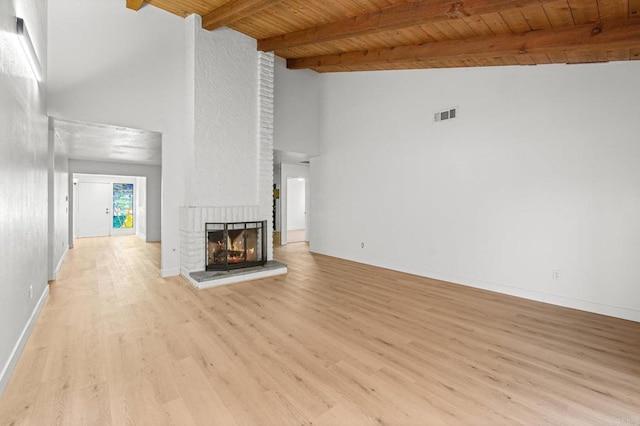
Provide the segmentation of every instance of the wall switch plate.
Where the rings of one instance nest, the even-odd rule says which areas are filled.
[[[31,284],[29,287],[29,294],[30,298],[33,298],[33,287]]]
[[[553,270],[552,273],[552,278],[555,280],[560,280],[561,278],[561,272],[558,270]]]

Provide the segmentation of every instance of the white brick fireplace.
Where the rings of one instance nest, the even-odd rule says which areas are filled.
[[[206,223],[227,223],[257,221],[267,221],[266,236],[267,260],[273,260],[272,225],[274,57],[272,53],[257,52],[255,40],[227,28],[211,32],[202,30],[199,16],[193,15],[186,19],[190,24],[187,36],[188,75],[193,77],[187,81],[188,104],[187,137],[184,151],[188,153],[187,176],[187,206],[180,208],[181,274],[200,289],[188,274],[206,270]]]

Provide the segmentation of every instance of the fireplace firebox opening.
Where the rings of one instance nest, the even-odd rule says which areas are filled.
[[[215,223],[205,223],[206,241],[206,271],[222,271],[263,265],[267,262],[266,237],[266,221],[259,222]]]

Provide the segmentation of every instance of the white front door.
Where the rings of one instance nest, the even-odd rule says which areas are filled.
[[[78,192],[78,237],[91,237],[110,236],[111,219],[112,185],[107,183],[80,182]]]

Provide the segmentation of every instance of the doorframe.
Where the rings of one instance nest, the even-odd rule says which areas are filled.
[[[305,178],[305,206],[307,214],[305,218],[306,226],[306,241],[312,240],[311,226],[313,218],[311,211],[311,191],[310,166],[304,165],[282,163],[280,166],[281,170],[280,177],[280,219],[281,245],[287,245],[287,228],[288,224],[287,219],[287,178]]]
[[[69,174],[73,185],[74,202],[73,214],[71,220],[73,224],[73,239],[85,237],[79,237],[78,221],[79,213],[79,183],[83,182],[82,177],[89,177],[83,181],[88,182],[109,184],[111,194],[109,208],[110,212],[109,217],[109,236],[132,235],[136,235],[138,223],[137,194],[137,187],[139,183],[138,176],[127,176],[100,174],[84,173],[74,172]],[[134,224],[133,228],[124,230],[117,230],[113,228],[113,183],[129,183],[134,185],[133,202],[133,208]]]
[[[297,181],[301,180],[304,181],[304,229],[303,227],[304,234],[304,238],[302,242],[308,242],[307,232],[308,232],[307,210],[307,183],[307,179],[301,176],[295,177],[287,177],[286,182],[286,204],[284,208],[287,212],[286,228],[282,230],[286,234],[285,241],[289,242],[289,233],[290,231],[288,225],[290,221],[289,214],[289,204],[292,200],[290,186],[291,181]],[[294,242],[301,242],[300,240]]]

